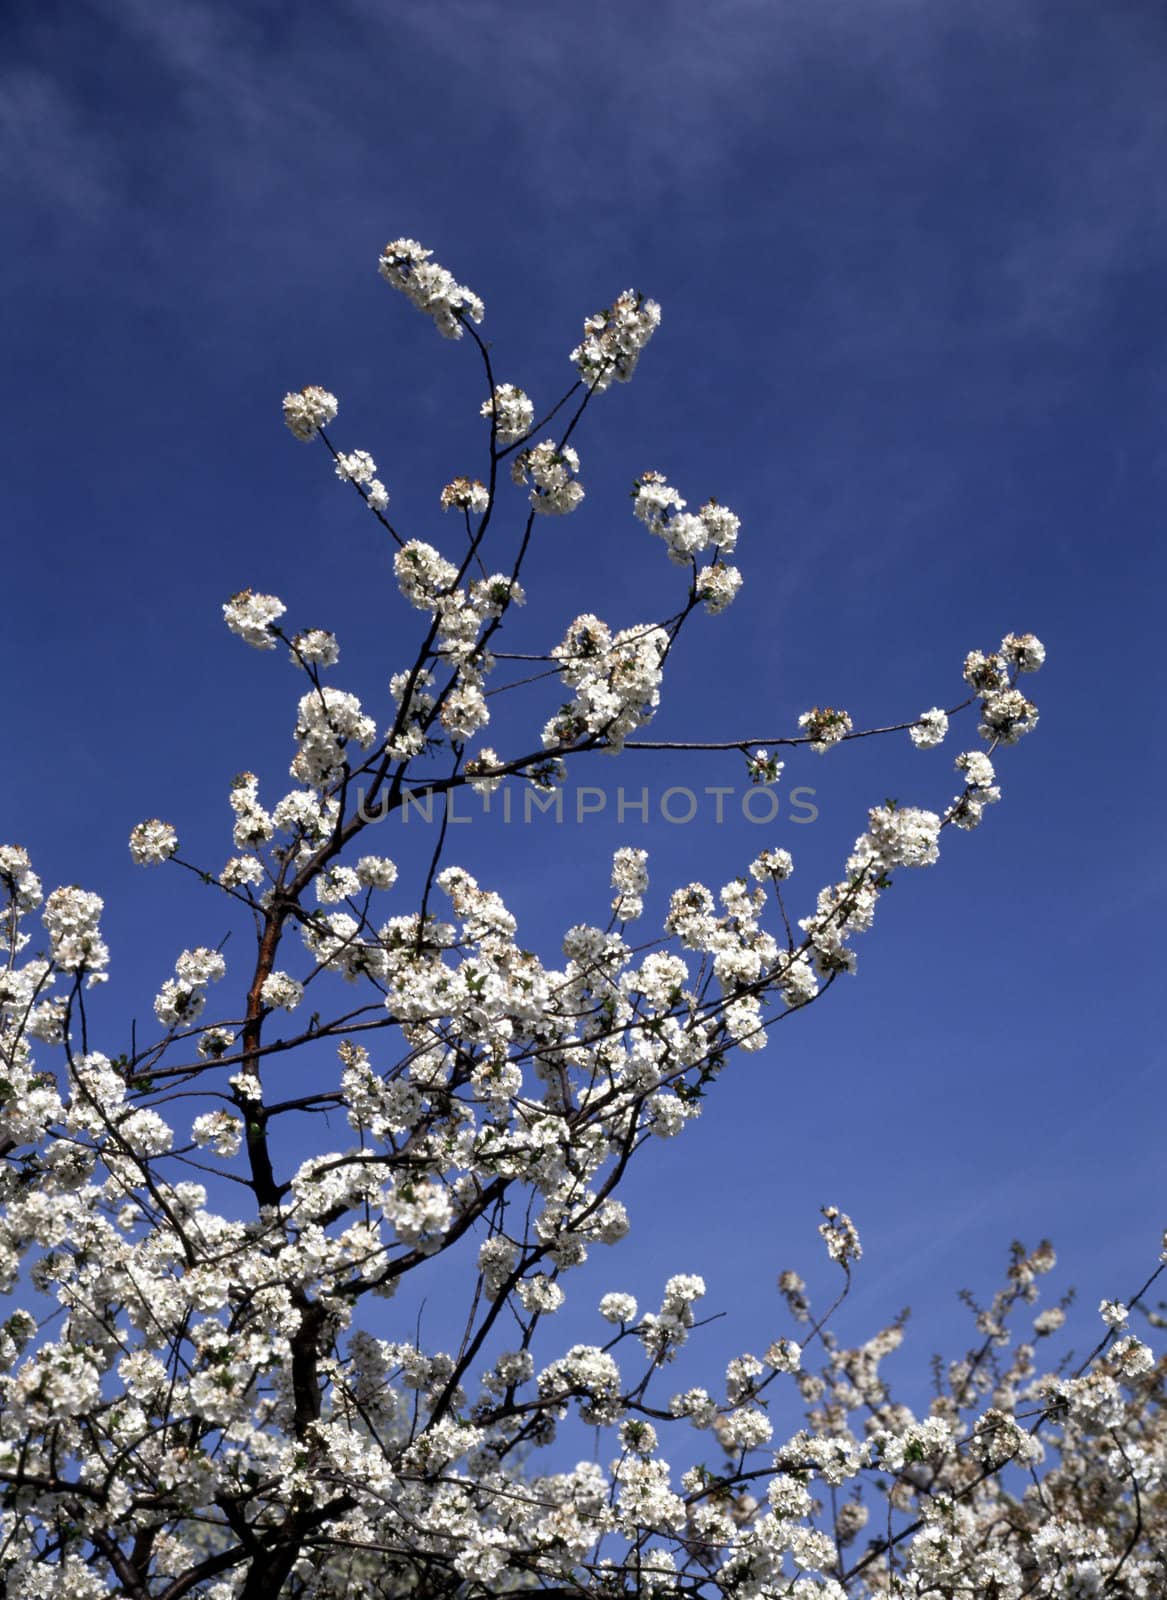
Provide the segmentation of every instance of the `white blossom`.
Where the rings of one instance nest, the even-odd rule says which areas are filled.
[[[483,402],[480,413],[483,417],[496,418],[496,434],[500,444],[509,445],[524,437],[534,423],[534,407],[529,397],[519,388],[510,384],[495,385],[492,398]]]
[[[242,1125],[238,1118],[228,1111],[220,1110],[198,1116],[192,1125],[192,1134],[197,1144],[211,1147],[218,1156],[231,1157],[238,1153],[242,1139]]]
[[[484,312],[482,302],[465,286],[458,283],[448,271],[432,260],[433,252],[411,239],[402,238],[388,242],[380,256],[379,267],[381,276],[394,287],[405,293],[412,303],[433,318],[440,333],[447,338],[461,338],[464,330],[462,321],[464,317],[476,323],[482,322]]]
[[[440,503],[443,510],[458,509],[480,515],[489,508],[489,494],[484,484],[480,480],[461,477],[455,479],[444,487],[440,496]]]
[[[283,412],[285,423],[296,438],[305,442],[313,440],[320,429],[333,421],[338,413],[338,403],[335,396],[318,386],[308,386],[300,391],[288,393],[283,399]]]
[[[358,450],[347,454],[342,452],[336,455],[335,471],[337,477],[344,481],[360,485],[368,485],[375,479],[377,470],[376,464],[372,456],[366,451]]]
[[[710,614],[718,614],[730,605],[740,589],[742,581],[741,573],[735,566],[718,564],[702,569],[697,576],[696,593],[705,603],[705,609]]]
[[[600,1314],[608,1321],[614,1323],[632,1323],[636,1319],[638,1307],[635,1297],[627,1294],[613,1292],[603,1295],[599,1305]]]
[[[284,972],[274,971],[263,980],[260,992],[264,1004],[274,1009],[294,1010],[300,1003],[303,997],[303,985]]]
[[[799,715],[798,726],[803,729],[810,742],[810,748],[818,754],[823,754],[833,746],[846,738],[853,728],[852,720],[847,712],[830,707],[816,708]]]
[[[942,742],[948,732],[949,720],[947,715],[940,707],[934,707],[922,713],[909,730],[911,739],[917,748],[927,749],[937,746]]]
[[[272,632],[273,626],[287,609],[277,597],[242,590],[223,606],[223,613],[229,629],[255,648],[270,649],[276,647]]]
[[[659,325],[661,316],[659,304],[630,289],[620,294],[610,307],[585,319],[583,340],[570,354],[583,382],[595,392],[602,392],[614,381],[627,382],[633,375],[641,352]]]
[[[658,1255],[663,1293],[649,1312],[598,1267],[637,1221],[624,1174],[691,1130],[726,1074],[750,1081],[773,1025],[855,969],[854,937],[869,930],[893,872],[935,862],[943,828],[971,829],[1000,794],[993,761],[1038,718],[1015,681],[1043,664],[1041,642],[1019,633],[963,661],[987,749],[957,756],[959,795],[937,811],[888,799],[872,807],[841,872],[794,911],[789,850],[720,842],[732,857],[717,879],[666,882],[658,924],[646,927],[647,851],[622,844],[588,912],[569,903],[578,865],[528,851],[522,897],[487,879],[508,857],[455,827],[473,791],[504,826],[513,801],[563,802],[568,764],[614,755],[655,716],[680,630],[734,599],[739,517],[711,498],[694,511],[660,473],[644,472],[634,486],[634,511],[685,574],[670,596],[611,572],[611,603],[650,620],[619,628],[577,602],[555,620],[540,610],[537,560],[520,572],[532,526],[497,527],[484,482],[458,476],[440,492],[442,507],[484,519],[449,548],[393,536],[396,584],[382,631],[392,653],[366,698],[319,682],[340,652],[327,628],[283,635],[296,671],[291,788],[282,794],[246,770],[229,785],[231,854],[220,871],[202,868],[186,937],[146,926],[172,970],[148,1008],[86,1004],[80,981],[105,978],[101,896],[74,885],[43,892],[25,849],[0,845],[0,1289],[0,1475],[7,1480],[0,1586],[16,1600],[100,1600],[111,1591],[231,1600],[266,1584],[318,1600],[365,1592],[638,1594],[644,1600],[845,1600],[850,1591],[1083,1598],[1111,1588],[1147,1600],[1161,1592],[1167,1470],[1158,1313],[1148,1312],[1145,1342],[1127,1329],[1144,1301],[1101,1301],[1105,1334],[1087,1360],[1044,1359],[1071,1301],[1035,1309],[1053,1248],[1014,1246],[997,1292],[969,1294],[971,1343],[936,1365],[922,1416],[906,1405],[892,1354],[907,1341],[902,1314],[851,1343],[862,1305],[836,1308],[788,1269],[756,1355],[736,1345],[712,1391],[694,1382],[737,1287],[706,1248],[707,1281]],[[507,453],[536,513],[569,511],[583,499],[574,444],[530,440],[536,409],[521,389],[501,384],[480,409],[492,423],[489,482]],[[572,360],[593,391],[630,377],[660,310],[631,290],[589,322]],[[482,317],[482,304],[413,240],[389,244],[380,271],[451,338]],[[800,717],[801,737],[736,742],[727,758],[757,786],[779,780],[774,740],[825,750],[857,732],[847,712],[818,707]],[[228,626],[256,648],[272,648],[284,604],[245,590],[223,608]],[[850,1216],[828,1205],[819,1228],[829,1260],[856,1277],[864,1251]],[[306,441],[336,417],[335,397],[311,387],[285,399],[287,426]],[[389,504],[372,455],[353,449],[334,464],[376,512]],[[132,829],[132,859],[152,865],[176,855],[176,829],[154,818]],[[888,1560],[842,1554],[867,1527],[897,1529]],[[908,726],[917,746],[939,743],[949,716],[935,706]],[[528,922],[532,902],[564,916],[544,953]],[[766,1210],[745,1204],[725,1224],[767,1236]],[[797,1130],[794,1159],[813,1180],[813,1131]],[[899,1170],[873,1126],[880,1180]],[[283,1024],[312,985],[312,1017]],[[855,1115],[836,1090],[826,1121]],[[564,1317],[571,1282],[592,1286]],[[570,1465],[582,1423],[588,1459]],[[396,811],[399,833],[370,831]],[[700,1142],[688,1169],[704,1184]]]
[[[292,660],[310,665],[333,666],[339,658],[339,649],[335,635],[327,630],[319,629],[308,629],[296,634],[292,642]]]
[[[130,838],[130,849],[133,860],[140,865],[158,864],[173,856],[178,846],[177,832],[170,824],[154,819],[139,823],[132,831]]]
[[[529,501],[534,510],[541,514],[565,514],[575,510],[584,498],[584,488],[578,480],[579,456],[572,446],[559,446],[551,439],[518,452],[512,464],[512,480],[518,484],[530,484]]]

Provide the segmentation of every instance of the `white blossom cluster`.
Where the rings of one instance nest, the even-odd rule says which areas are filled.
[[[432,317],[440,333],[446,338],[457,339],[464,335],[463,318],[480,324],[484,315],[483,302],[465,286],[458,283],[448,271],[432,260],[433,252],[411,239],[401,238],[389,242],[381,253],[379,268],[382,277],[394,287],[402,291],[416,307]]]
[[[632,377],[642,351],[660,324],[661,312],[659,304],[630,289],[618,296],[611,306],[585,319],[583,340],[570,354],[583,382],[594,392],[603,392],[613,381],[628,382]]]
[[[961,795],[957,796],[952,803],[949,814],[954,824],[967,831],[979,825],[988,805],[996,803],[1000,798],[1000,790],[995,781],[995,769],[988,755],[980,751],[962,752],[955,760],[955,768],[963,778],[965,787]]]
[[[45,899],[41,920],[49,937],[51,959],[58,968],[67,973],[85,973],[91,981],[102,974],[108,964],[109,952],[101,936],[99,920],[105,904],[100,896],[75,886],[57,888]]]
[[[647,850],[631,847],[622,847],[616,851],[613,862],[611,885],[618,892],[611,906],[622,921],[636,920],[643,914],[643,895],[648,886]]]
[[[327,630],[312,628],[300,631],[292,639],[291,657],[293,661],[306,666],[316,666],[331,667],[339,660],[339,646],[335,634]]]
[[[376,462],[368,452],[360,450],[349,453],[338,453],[335,466],[336,476],[343,481],[366,486],[375,479],[377,470]]]
[[[412,540],[398,551],[394,563],[398,584],[405,599],[418,609],[436,610],[438,601],[456,582],[458,570],[451,562],[445,560],[434,547],[419,540]]]
[[[815,707],[799,716],[798,724],[808,739],[812,750],[817,754],[824,754],[832,747],[845,739],[853,730],[852,719],[846,711],[830,707]]]
[[[482,403],[480,415],[494,420],[496,433],[499,443],[503,445],[511,445],[526,436],[534,421],[534,406],[528,395],[522,389],[510,384],[501,384],[494,387],[491,397]]]
[[[936,706],[922,713],[910,730],[910,738],[917,748],[925,749],[935,747],[942,743],[948,731],[949,719],[944,710]]]
[[[705,609],[712,616],[725,610],[736,597],[742,583],[740,570],[731,565],[715,563],[700,570],[696,579],[696,594],[704,601]]]
[[[686,502],[659,472],[649,471],[641,474],[633,486],[634,513],[653,533],[665,542],[672,563],[694,567],[694,594],[704,601],[707,612],[717,614],[731,604],[741,586],[741,573],[737,568],[724,562],[723,557],[735,550],[741,520],[726,507],[711,499],[694,514],[685,510]],[[711,547],[715,553],[712,563],[700,569],[696,569],[696,557]]]
[[[839,1600],[941,1593],[956,1600],[1161,1598],[1167,1537],[1165,1364],[1131,1329],[1139,1298],[1102,1300],[1098,1351],[1081,1365],[1039,1372],[1034,1350],[1066,1322],[1065,1302],[1028,1315],[1054,1252],[1015,1248],[1003,1290],[975,1311],[977,1344],[939,1372],[924,1414],[896,1401],[881,1364],[903,1341],[902,1319],[854,1348],[839,1343],[797,1272],[777,1280],[791,1324],[699,1387],[686,1366],[726,1288],[680,1270],[638,1296],[614,1287],[580,1301],[577,1270],[626,1237],[633,1223],[617,1191],[627,1167],[691,1127],[722,1072],[746,1070],[780,1019],[815,1002],[844,970],[896,870],[934,864],[946,825],[969,829],[1000,793],[989,753],[957,755],[962,791],[943,811],[889,801],[872,808],[838,881],[824,887],[801,922],[786,913],[794,857],[778,840],[718,889],[696,880],[665,891],[654,915],[644,848],[616,848],[609,884],[544,956],[529,948],[502,894],[438,852],[398,863],[370,846],[368,801],[399,809],[436,787],[552,786],[594,748],[616,753],[656,712],[677,619],[615,630],[587,611],[536,657],[571,693],[535,740],[466,749],[488,723],[488,680],[505,656],[494,635],[525,595],[518,559],[461,528],[456,561],[421,539],[399,539],[394,561],[401,617],[420,612],[421,645],[391,672],[388,721],[319,676],[340,657],[334,634],[313,626],[287,636],[298,677],[291,790],[274,800],[250,771],[230,787],[233,852],[222,871],[199,873],[255,941],[243,965],[202,943],[182,949],[153,1006],[160,1036],[100,1041],[80,983],[106,976],[100,897],[75,886],[44,891],[23,848],[0,846],[0,1148],[0,1278],[16,1306],[0,1327],[0,1590],[20,1600],[389,1596],[552,1592],[561,1600]],[[711,500],[692,516],[662,478],[643,475],[636,510],[681,563],[713,549],[685,604],[718,611],[734,594],[737,517]],[[1014,682],[1045,656],[1030,634],[965,662],[990,752],[1036,723]],[[631,293],[589,324],[575,359],[592,389],[629,376],[660,311]],[[455,337],[482,306],[411,240],[387,247],[381,272]],[[515,457],[535,497],[579,502],[575,451],[546,441]],[[467,1264],[466,1306],[447,1336],[417,1312],[432,1259]],[[267,650],[286,607],[275,596],[244,591],[223,609],[232,632]],[[852,1217],[830,1205],[821,1214],[827,1268],[849,1283],[864,1253]],[[504,384],[483,409],[503,446],[527,437],[535,413],[526,395]],[[846,712],[816,708],[787,742],[824,750],[854,731]],[[132,859],[152,867],[176,856],[177,830],[153,818],[130,833]],[[336,413],[332,397],[309,389],[284,404],[293,433],[307,439]],[[733,745],[757,783],[776,782],[783,764],[753,738]],[[482,516],[490,492],[462,477],[442,491],[442,506]],[[935,707],[904,727],[927,749],[957,716]],[[372,501],[373,457],[354,450],[336,468]],[[589,1458],[569,1470],[540,1471],[539,1450],[569,1461],[582,1426]],[[303,1048],[311,1073],[288,1072],[288,1053]]]
[[[289,393],[284,397],[283,406],[284,421],[295,437],[304,442],[313,441],[321,428],[331,423],[337,415],[339,407],[336,397],[319,386],[308,386],[299,391]]]
[[[559,446],[551,439],[517,453],[512,466],[512,479],[517,484],[530,484],[530,505],[540,514],[563,515],[575,510],[583,500],[585,491],[577,476],[580,464],[577,452],[570,446]]]
[[[583,614],[572,622],[562,642],[551,650],[564,683],[575,691],[574,699],[543,727],[543,744],[548,747],[573,743],[588,736],[599,737],[609,749],[618,750],[632,731],[649,721],[659,703],[663,662],[670,644],[664,628],[648,625],[625,629],[613,635],[607,625],[591,614]]]
[[[431,545],[413,539],[402,546],[395,557],[395,571],[402,596],[414,607],[430,613],[434,620],[438,649],[442,662],[456,669],[439,702],[430,691],[434,675],[428,670],[395,675],[390,687],[401,708],[389,742],[394,753],[406,757],[424,748],[427,730],[435,721],[450,739],[464,744],[489,722],[485,683],[494,659],[481,648],[482,633],[512,605],[523,606],[526,597],[521,583],[501,572],[474,579],[464,588],[458,586],[459,570]],[[466,510],[477,493],[475,485],[465,481]]]
[[[348,482],[357,486],[370,509],[382,514],[387,508],[390,498],[387,488],[377,476],[376,462],[368,451],[358,450],[349,453],[337,452],[335,467],[336,476],[343,482]]]
[[[224,618],[230,630],[256,649],[273,649],[276,642],[272,632],[273,626],[286,611],[286,607],[276,596],[254,593],[248,589],[233,596],[223,607]]]
[[[294,1010],[303,999],[303,987],[301,983],[284,972],[272,971],[263,981],[260,992],[264,1004],[274,1009]]]
[[[441,491],[440,501],[443,510],[454,508],[477,514],[485,513],[489,505],[489,494],[484,484],[479,480],[460,477],[455,479]]]
[[[694,513],[685,511],[686,503],[658,472],[650,471],[641,474],[633,486],[634,511],[639,520],[667,544],[670,559],[678,564],[686,564],[712,544],[721,553],[730,554],[735,548],[741,521],[727,508],[711,500]]]
[[[365,750],[372,744],[376,733],[375,721],[363,712],[356,695],[331,687],[325,687],[305,694],[300,701],[294,732],[299,748],[290,768],[291,776],[311,788],[322,788],[343,772],[346,746],[351,742]]]
[[[1037,671],[1045,660],[1045,651],[1041,641],[1031,634],[1018,635],[1008,634],[1002,641],[999,651],[989,654],[974,650],[966,657],[964,677],[981,699],[981,721],[978,732],[992,744],[1013,744],[1035,727],[1038,719],[1037,707],[1014,686],[1016,674]]]
[[[136,864],[143,865],[159,864],[173,856],[178,846],[177,832],[171,825],[156,819],[150,819],[136,826],[131,834],[130,843],[131,854]]]
[[[174,978],[166,980],[155,999],[154,1012],[159,1022],[168,1029],[189,1026],[199,1017],[205,1005],[207,984],[223,979],[226,972],[226,963],[222,953],[203,947],[185,951],[177,958]]]

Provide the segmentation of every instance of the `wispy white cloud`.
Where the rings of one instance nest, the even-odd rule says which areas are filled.
[[[1133,47],[1100,76],[1108,91],[1082,107],[1078,120],[1052,120],[1040,131],[1044,138],[1043,182],[1030,215],[1019,220],[1001,264],[1002,276],[1013,291],[1020,327],[1056,333],[1091,315],[1101,299],[1123,274],[1141,266],[1167,266],[1167,192],[1162,181],[1167,157],[1167,85],[1162,43],[1154,56],[1141,52]]]
[[[678,253],[718,255],[726,230],[814,253],[813,313],[836,330],[820,359],[868,359],[916,340],[1066,333],[1099,308],[1130,264],[1167,253],[1167,199],[1158,180],[1167,152],[1161,21],[1132,7],[1070,26],[1035,0],[985,0],[975,13],[929,0],[649,0],[552,8],[518,0],[340,0],[312,23],[280,6],[223,7],[209,0],[85,0],[66,25],[33,27],[0,72],[0,183],[66,237],[149,215],[159,201],[180,210],[186,187],[226,235],[268,228],[273,252],[293,248],[338,189],[376,209],[399,197],[436,216],[457,211],[459,178],[493,167],[512,228],[575,220],[598,242],[623,230],[667,236],[679,207],[699,193],[709,202],[710,236],[677,231]],[[960,238],[932,213],[945,192],[990,159],[995,138],[1018,154],[1012,195],[985,190],[986,236]],[[69,76],[69,56],[91,45],[99,76]],[[1000,107],[977,100],[977,84],[999,82]],[[163,246],[143,227],[144,271]],[[867,275],[864,297],[854,294],[857,269]]]
[[[96,136],[64,85],[43,68],[11,60],[6,68],[0,68],[0,191],[8,206],[30,198],[46,210],[59,209],[73,225],[90,225],[99,219],[115,189],[108,142]]]

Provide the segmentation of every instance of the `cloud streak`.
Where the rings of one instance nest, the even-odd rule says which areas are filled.
[[[605,0],[578,12],[487,0],[385,6],[382,0],[344,0],[315,22],[264,6],[225,9],[202,0],[91,0],[65,24],[29,23],[0,73],[0,118],[8,134],[0,182],[60,242],[136,227],[142,276],[163,270],[167,249],[150,225],[159,212],[194,215],[230,240],[259,225],[269,230],[272,253],[313,250],[312,215],[340,202],[384,217],[392,202],[430,221],[477,204],[458,184],[493,174],[509,227],[532,236],[578,217],[602,239],[675,226],[678,253],[717,254],[728,223],[805,257],[803,289],[837,330],[837,352],[848,360],[917,338],[1065,337],[1103,305],[1122,275],[1167,253],[1167,205],[1156,177],[1167,157],[1160,24],[1136,7],[1068,29],[1037,0],[985,4],[971,21],[956,7],[901,0],[823,6],[815,0],[729,0],[697,8],[683,0],[650,0],[633,11]],[[959,238],[934,197],[947,185],[983,200],[989,221]],[[977,93],[983,81],[1001,89],[1003,137],[994,147],[995,114]],[[690,214],[694,194],[713,212],[705,239]],[[855,305],[855,265],[868,274],[870,297]],[[188,246],[195,272],[206,255],[197,237]],[[126,113],[121,96],[142,99]]]

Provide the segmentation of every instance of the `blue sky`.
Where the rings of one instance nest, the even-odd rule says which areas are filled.
[[[165,815],[212,867],[227,854],[229,777],[243,768],[282,774],[297,683],[277,658],[249,653],[222,628],[221,601],[245,584],[282,594],[296,623],[336,628],[344,652],[337,678],[383,718],[404,620],[383,534],[278,420],[284,390],[320,381],[342,397],[337,444],[374,452],[407,532],[438,540],[437,491],[455,473],[480,471],[479,375],[471,348],[449,345],[375,274],[385,239],[411,234],[483,296],[499,373],[547,401],[565,388],[581,318],[632,284],[662,301],[665,320],[632,385],[602,397],[578,440],[589,498],[578,515],[542,529],[528,587],[554,635],[585,604],[620,625],[643,620],[641,595],[671,576],[662,551],[631,518],[625,492],[638,470],[658,467],[695,503],[714,493],[742,515],[743,595],[729,614],[694,625],[666,686],[661,738],[774,735],[811,704],[844,704],[861,726],[958,700],[964,652],[1031,628],[1048,644],[1038,733],[1000,763],[1005,797],[978,835],[947,839],[940,867],[895,885],[851,981],[726,1074],[699,1125],[659,1151],[631,1195],[635,1231],[614,1281],[643,1295],[671,1271],[703,1271],[714,1307],[736,1306],[729,1346],[781,1332],[774,1273],[817,1260],[816,1208],[831,1201],[853,1212],[866,1238],[854,1330],[914,1305],[921,1357],[960,1324],[954,1289],[989,1286],[1010,1239],[1052,1236],[1086,1304],[1127,1293],[1155,1258],[1162,1223],[1161,797],[1165,766],[1154,711],[1161,686],[1167,229],[1167,17],[1159,4],[1021,0],[713,0],[301,5],[157,0],[10,1],[0,26],[0,291],[3,295],[6,775],[0,832],[32,849],[44,877],[101,891],[115,960],[109,1016],[142,1015],[181,944],[221,938],[219,905],[130,866],[124,839],[141,816]],[[647,844],[657,899],[694,875],[720,884],[768,843],[795,851],[800,914],[838,869],[870,805],[888,796],[935,807],[950,797],[958,733],[938,752],[915,753],[905,737],[789,761],[783,785],[816,787],[815,824],[644,826],[465,828],[461,860],[511,902],[529,943],[549,951],[564,922],[601,917],[613,844]],[[604,783],[741,784],[733,760],[629,758]]]

